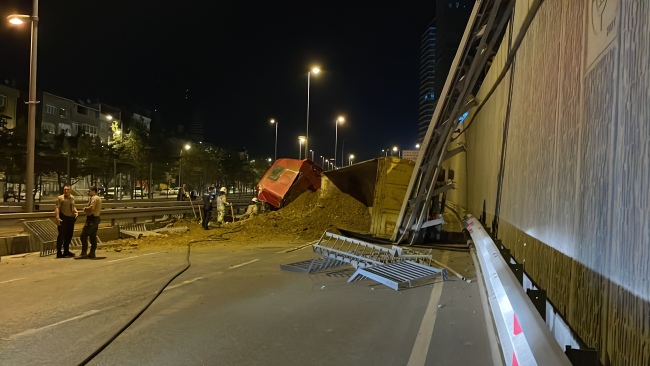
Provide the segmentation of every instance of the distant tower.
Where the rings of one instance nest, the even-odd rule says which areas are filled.
[[[194,110],[187,131],[187,133],[190,138],[195,141],[203,141],[204,135],[204,123],[205,121],[203,112],[198,108]]]
[[[426,30],[421,37],[420,83],[419,104],[418,142],[422,142],[426,133],[434,112],[435,107],[434,96],[435,84],[436,54],[435,50],[436,40],[436,35],[435,18],[429,24]]]

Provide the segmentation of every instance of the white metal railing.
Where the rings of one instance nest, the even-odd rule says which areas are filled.
[[[555,339],[553,335],[504,259],[490,236],[475,217],[468,215],[462,225],[468,230],[476,247],[476,252],[481,268],[488,295],[488,299],[500,342],[503,356],[507,366],[515,364],[522,366],[540,365],[571,366],[571,363]]]

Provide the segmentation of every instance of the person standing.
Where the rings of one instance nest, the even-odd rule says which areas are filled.
[[[99,224],[101,221],[100,217],[102,204],[101,198],[97,194],[97,190],[96,186],[91,186],[87,193],[89,197],[88,203],[84,210],[86,214],[86,222],[81,233],[82,251],[79,259],[94,259],[97,246],[97,233]],[[91,246],[90,251],[87,255],[88,245],[88,240],[90,240]]]
[[[63,195],[58,196],[55,206],[55,215],[58,228],[57,244],[57,254],[56,258],[75,257],[74,253],[70,252],[69,247],[74,231],[74,225],[78,216],[78,212],[75,206],[75,202],[74,198],[71,194],[71,188],[69,185],[65,185],[63,189]]]
[[[182,186],[179,190],[178,192],[177,201],[182,201],[187,200],[185,199],[190,196],[188,196],[187,188],[186,184],[182,184]]]
[[[205,230],[209,230],[209,223],[212,212],[213,191],[213,187],[209,187],[208,191],[204,192],[203,197],[203,219],[202,226]]]
[[[226,194],[227,190],[226,187],[222,187],[219,192],[215,197],[213,201],[213,206],[216,206],[217,210],[217,223],[220,225],[224,224],[225,208],[228,203],[226,199]]]

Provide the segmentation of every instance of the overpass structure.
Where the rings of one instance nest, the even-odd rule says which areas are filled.
[[[650,117],[650,2],[633,0],[589,1],[585,0],[477,1],[421,149],[392,241],[408,245],[421,243],[439,224],[438,220],[445,207],[444,200],[478,218],[487,235],[476,240],[488,239],[508,252],[508,260],[522,267],[530,288],[545,291],[554,316],[546,316],[546,326],[563,347],[559,328],[568,327],[584,348],[594,349],[602,365],[650,365]],[[452,183],[444,174],[451,169],[456,173]],[[461,123],[457,120],[466,110],[470,114]],[[529,325],[520,324],[525,334]],[[489,71],[482,75],[489,61]]]

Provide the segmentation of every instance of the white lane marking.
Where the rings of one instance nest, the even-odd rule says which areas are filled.
[[[0,282],[0,284],[7,283],[8,283],[21,280],[26,279],[24,278],[16,278],[18,279],[14,279]]]
[[[257,261],[259,261],[259,259],[253,259],[255,260],[251,260],[251,261],[236,265],[233,266],[228,269],[231,269],[237,268],[239,267],[256,262]]]
[[[407,366],[424,366],[426,361],[427,356],[430,345],[438,310],[438,306],[440,299],[444,282],[439,282],[434,284],[428,305],[412,350]],[[448,262],[449,252],[445,252],[442,259],[442,263],[446,264]]]
[[[187,284],[194,282],[198,280],[204,279],[206,277],[196,277],[198,278],[193,278],[195,279],[185,281],[180,284],[168,287],[163,291],[165,291],[173,289],[184,285]]]
[[[26,331],[13,335],[7,338],[3,338],[3,340],[13,341],[18,338],[26,335],[30,335],[38,332],[44,330],[66,323],[72,321],[85,318],[103,311],[104,310],[91,310],[81,315],[49,325],[39,328],[26,330]]]
[[[204,277],[198,277],[192,280],[184,281],[183,283],[169,287],[162,291],[165,291],[179,287],[196,281],[199,280],[223,274],[223,273],[224,272],[220,271],[209,275],[207,275]],[[153,293],[155,294],[159,293],[157,291]]]
[[[156,252],[154,253],[150,253],[142,255],[138,255],[130,257],[113,260],[106,262],[108,263],[127,260],[133,259],[138,257],[142,257],[159,253],[160,252]]]
[[[477,281],[479,285],[479,295],[481,299],[485,319],[486,329],[492,357],[493,366],[503,366],[503,362],[501,356],[493,323],[492,317],[490,313],[487,297],[487,292],[484,285],[482,273],[480,267],[480,262],[476,256],[475,249],[472,247],[471,254],[475,266],[477,277]]]
[[[294,251],[300,250],[317,243],[318,242],[312,242],[314,243],[309,243],[293,248],[292,248],[278,252],[277,253],[277,254],[281,254],[288,253]]]

